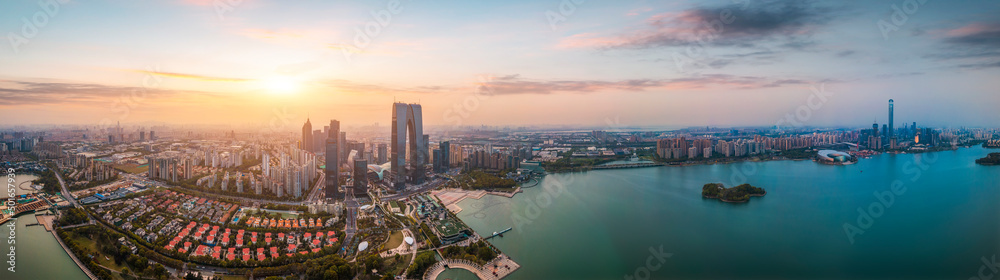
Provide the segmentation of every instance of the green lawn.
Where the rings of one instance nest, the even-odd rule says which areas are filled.
[[[96,243],[88,238],[85,238],[81,236],[77,236],[75,233],[71,233],[70,238],[74,240],[83,247],[93,252],[96,252],[95,260],[98,264],[111,269],[119,271],[126,267],[122,265],[115,264],[113,257],[107,256],[99,251],[97,247],[96,248]],[[121,279],[119,274],[112,272],[116,279]],[[82,257],[81,261],[87,257],[85,256],[79,256]],[[109,259],[105,259],[106,256]]]
[[[220,277],[223,279],[221,280],[245,280],[249,279],[245,276],[241,275],[224,275]]]
[[[411,255],[409,254],[399,256],[399,261],[396,261],[396,257],[389,257],[384,259],[383,265],[384,269],[383,274],[387,274],[400,275],[408,266],[411,259]]]
[[[401,231],[395,231],[389,236],[389,240],[386,243],[384,247],[385,250],[389,250],[394,249],[400,245],[402,243],[403,239],[403,235]]]
[[[128,172],[126,173],[136,174],[148,171],[148,165],[122,164],[124,165],[115,165],[114,167],[123,171]]]

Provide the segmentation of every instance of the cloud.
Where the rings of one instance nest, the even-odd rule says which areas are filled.
[[[306,37],[306,33],[311,33],[307,31],[285,29],[279,30],[275,30],[255,28],[247,28],[239,31],[239,34],[252,38],[268,40],[275,40],[298,39]]]
[[[1000,23],[973,23],[962,27],[950,30],[945,33],[948,37],[945,42],[962,45],[977,46],[1000,47]]]
[[[968,64],[961,64],[956,66],[957,68],[970,69],[980,69],[993,68],[1000,67],[1000,61],[995,62],[974,63]]]
[[[644,8],[633,9],[626,13],[626,16],[637,16],[643,13],[649,12],[652,11],[652,8],[648,7],[642,7]]]
[[[793,85],[811,84],[817,82],[837,82],[833,80],[814,81],[805,79],[776,79],[748,76],[741,76],[721,74],[705,74],[686,77],[667,79],[632,79],[612,81],[598,80],[544,80],[524,78],[518,74],[499,76],[488,76],[471,85],[399,87],[361,83],[344,80],[329,80],[323,83],[328,86],[347,93],[394,95],[419,94],[441,94],[479,92],[495,95],[540,94],[570,93],[581,94],[608,92],[641,92],[649,90],[683,90],[704,89],[716,87],[723,87],[733,89],[748,89],[771,88]]]
[[[706,44],[712,46],[754,47],[767,42],[782,42],[782,47],[797,49],[811,46],[813,42],[807,37],[837,16],[835,9],[816,5],[811,1],[766,1],[743,5],[732,5],[712,7],[698,7],[678,13],[662,13],[650,17],[636,31],[612,36],[603,36],[591,33],[573,35],[562,40],[558,46],[564,48],[633,49],[645,49],[665,47],[687,46],[695,44]],[[728,18],[721,15],[733,15]]]
[[[134,69],[130,69],[126,71],[159,76],[174,78],[192,79],[196,80],[218,82],[239,82],[252,81],[252,79],[218,77],[193,74],[174,73],[168,72],[159,72],[143,70]]]
[[[201,6],[208,6],[213,5],[214,2],[219,0],[181,0],[180,2],[184,4],[190,5]],[[226,0],[220,0],[222,1],[228,1]]]
[[[463,87],[445,86],[426,86],[404,87],[386,86],[388,85],[364,83],[340,79],[331,79],[320,83],[324,85],[346,93],[365,94],[397,95],[416,94],[432,94],[459,91]],[[471,87],[464,87],[468,90]]]
[[[836,53],[835,56],[840,57],[845,57],[853,55],[857,52],[853,50],[844,50],[846,51],[841,51]]]
[[[493,94],[499,95],[518,94],[585,93],[616,91],[637,92],[649,90],[677,90],[700,89],[720,86],[736,89],[751,89],[781,87],[786,85],[807,84],[812,83],[808,80],[796,79],[772,79],[757,77],[720,74],[705,74],[688,77],[667,79],[634,79],[614,81],[588,80],[531,80],[522,78],[518,75],[505,76],[478,83],[478,86]]]
[[[157,97],[171,94],[173,91],[135,87],[106,86],[106,85],[78,83],[39,82],[0,80],[0,106],[21,105],[85,104],[90,103],[105,103],[109,104],[115,100],[125,96],[141,95],[141,97]]]
[[[1000,67],[1000,61],[996,61],[1000,56],[1000,23],[996,22],[976,22],[952,29],[936,32],[942,35],[942,42],[944,45],[938,49],[936,53],[925,55],[925,58],[944,60],[954,60],[963,61],[963,63],[958,65],[954,65],[954,67],[966,69],[979,69]]]

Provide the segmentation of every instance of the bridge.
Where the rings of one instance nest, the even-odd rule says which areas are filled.
[[[661,166],[661,164],[652,162],[638,162],[636,163],[625,163],[619,164],[601,165],[593,166],[592,168],[593,170],[604,169],[614,169],[633,168],[652,167],[657,166]]]
[[[436,280],[439,275],[448,268],[453,268],[464,269],[474,273],[480,280],[498,280],[503,278],[518,269],[521,266],[505,255],[499,255],[484,266],[480,266],[470,261],[462,259],[445,259],[436,263],[425,271],[423,279],[428,280]]]

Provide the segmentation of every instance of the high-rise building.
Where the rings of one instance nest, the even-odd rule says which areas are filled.
[[[346,136],[346,132],[340,130],[339,135],[339,142],[338,147],[340,155],[340,162],[343,163],[347,163],[348,159],[348,155],[350,150],[348,146],[347,145]]]
[[[193,162],[194,160],[190,158],[186,158],[185,160],[184,167],[185,175],[185,179],[191,179],[193,176],[193,172],[192,168]]]
[[[443,141],[439,143],[439,148],[441,151],[441,161],[440,165],[443,170],[440,173],[446,172],[448,168],[450,168],[451,161],[450,160],[450,146],[451,146],[449,141]]]
[[[442,167],[443,158],[442,160],[442,150],[440,149],[433,149],[432,154],[432,160],[433,172],[438,173],[443,173],[445,169],[445,168]]]
[[[353,188],[353,193],[355,196],[364,195],[367,191],[368,182],[367,175],[367,161],[356,157],[353,161],[354,164],[353,169],[353,179],[354,183]]]
[[[387,145],[383,143],[382,143],[378,145],[378,158],[377,163],[379,164],[383,164],[387,162],[388,160],[388,154]]]
[[[302,196],[302,192],[304,185],[308,183],[302,181],[302,172],[300,169],[296,169],[293,174],[294,178],[293,189],[292,191],[295,198],[298,198]]]
[[[302,128],[301,149],[311,152],[314,152],[314,147],[312,135],[312,126],[308,118]]]
[[[393,187],[400,189],[404,188],[407,182],[419,184],[423,182],[425,174],[424,167],[427,161],[427,144],[424,140],[422,126],[422,109],[420,104],[393,103],[393,108],[391,140],[391,173],[393,177]],[[410,160],[408,168],[405,156],[399,153],[408,153]]]
[[[326,152],[325,157],[326,161],[325,166],[325,194],[327,199],[341,199],[342,197],[339,192],[339,177],[340,155],[340,151],[339,147],[340,143],[340,123],[336,120],[331,120],[326,141]]]
[[[887,135],[890,139],[894,137],[894,128],[893,124],[894,118],[894,103],[893,99],[889,99],[888,110],[888,115],[888,126]]]
[[[312,141],[313,141],[312,151],[317,154],[323,151],[325,147],[325,135],[322,130],[315,130],[314,129],[312,138],[313,137]]]

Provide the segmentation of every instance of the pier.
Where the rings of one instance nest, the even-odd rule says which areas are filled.
[[[490,236],[483,238],[485,240],[491,239],[491,238],[499,236],[502,236],[502,234],[508,232],[512,230],[512,227],[509,228],[499,232],[495,232]]]

